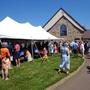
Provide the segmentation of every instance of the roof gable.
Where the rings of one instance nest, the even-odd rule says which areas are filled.
[[[84,27],[83,27],[73,18],[64,10],[62,8],[58,10],[52,17],[43,27],[44,29],[48,31],[58,20],[64,16],[65,17],[75,26],[82,31],[86,31]]]

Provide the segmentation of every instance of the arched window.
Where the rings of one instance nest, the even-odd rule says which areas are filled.
[[[67,34],[67,26],[64,24],[63,23],[60,27],[60,36],[66,36]]]

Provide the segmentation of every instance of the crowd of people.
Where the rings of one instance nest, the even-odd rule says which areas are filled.
[[[34,55],[38,56],[37,59],[38,57],[41,58],[42,62],[43,62],[48,60],[48,56],[50,55],[52,56],[54,54],[60,53],[60,58],[61,56],[59,68],[58,72],[63,71],[64,71],[68,74],[70,70],[70,54],[72,53],[77,54],[81,54],[83,59],[84,57],[84,55],[88,53],[90,53],[90,42],[77,41],[67,42],[63,41],[65,42],[59,42],[59,43],[51,41],[52,42],[44,43],[40,42],[36,45],[35,44],[33,45],[33,49],[31,48],[28,46],[29,47],[25,47],[25,45],[19,43],[9,44],[6,42],[1,42],[0,53],[0,62],[2,73],[2,79],[7,80],[8,80],[9,73],[9,69],[13,68],[12,67],[12,60],[18,68],[19,66],[20,68],[21,61],[32,61],[34,57]],[[33,51],[33,52],[32,54],[32,49]],[[34,46],[38,46],[36,47]]]
[[[32,61],[32,59],[31,54],[27,48],[22,48],[19,43],[15,43],[12,48],[12,45],[10,45],[6,42],[2,42],[1,44],[0,51],[0,67],[2,71],[2,79],[7,80],[8,80],[9,73],[8,73],[10,68],[11,70],[12,68],[12,62],[14,62],[14,66],[15,64],[18,68],[20,65],[21,61]]]
[[[61,63],[60,63],[58,72],[63,71],[64,71],[68,74],[70,70],[70,55],[71,53],[79,55],[82,55],[80,56],[84,59],[85,58],[85,54],[89,54],[90,52],[89,53],[90,47],[90,42],[85,42],[81,40],[78,41],[74,40],[76,41],[69,42],[65,42],[61,43],[60,49],[61,47],[60,51],[61,49]]]

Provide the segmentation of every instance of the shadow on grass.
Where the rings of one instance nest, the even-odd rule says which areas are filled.
[[[60,69],[60,72],[58,68],[53,69],[59,74],[60,73],[67,73],[65,71],[61,70]]]

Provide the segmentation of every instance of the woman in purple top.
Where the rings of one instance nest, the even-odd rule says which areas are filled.
[[[19,57],[20,45],[19,44],[15,44],[14,49],[15,50],[14,53],[14,57],[15,63],[17,67],[20,66],[20,61]]]

